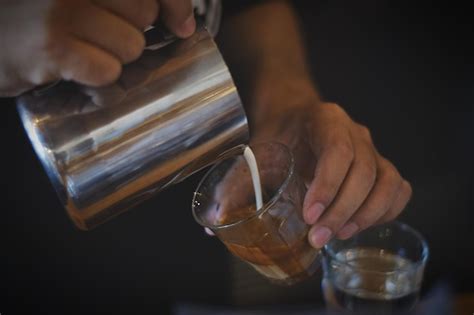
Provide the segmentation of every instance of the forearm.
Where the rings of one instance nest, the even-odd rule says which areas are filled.
[[[221,32],[218,41],[224,56],[230,68],[248,111],[252,125],[258,125],[265,115],[268,119],[273,115],[281,116],[299,106],[305,106],[308,98],[318,98],[311,77],[299,24],[296,14],[290,5],[285,1],[274,1],[263,1],[223,21]],[[278,104],[278,108],[274,101],[281,93],[293,95],[295,101],[290,104]]]
[[[322,248],[334,235],[344,240],[372,225],[387,222],[399,215],[410,198],[411,188],[408,182],[402,178],[394,166],[377,152],[367,128],[353,121],[339,105],[321,101],[312,82],[296,15],[286,1],[265,1],[225,21],[221,35],[221,48],[237,84],[250,120],[251,141],[255,142],[275,140],[287,144],[293,154],[297,173],[303,177],[308,185],[303,206],[303,217],[311,227],[308,234],[309,241],[316,248]]]

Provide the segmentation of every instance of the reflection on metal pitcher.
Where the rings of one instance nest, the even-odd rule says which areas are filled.
[[[247,120],[239,97],[229,72],[212,38],[204,28],[200,28],[190,39],[176,41],[159,50],[146,50],[139,60],[124,67],[122,76],[115,84],[101,88],[91,88],[64,82],[39,93],[29,93],[18,98],[18,108],[29,137],[55,188],[73,220],[80,229],[89,229],[120,213],[165,187],[182,179],[201,168],[214,162],[221,153],[247,142],[248,138]]]

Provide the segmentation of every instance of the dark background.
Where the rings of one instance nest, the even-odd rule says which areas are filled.
[[[425,290],[442,281],[448,281],[456,292],[474,291],[474,271],[472,262],[474,218],[473,148],[474,124],[473,102],[474,94],[472,33],[473,27],[467,8],[459,2],[426,5],[383,0],[329,1],[315,7],[314,1],[295,1],[302,20],[314,74],[322,94],[326,99],[340,103],[355,119],[370,127],[377,146],[413,184],[414,196],[402,219],[425,234],[431,248],[431,255],[426,274]],[[0,313],[4,315],[24,313],[45,314],[91,314],[108,312],[139,314],[164,314],[175,301],[197,302],[229,301],[229,270],[227,253],[219,242],[206,236],[192,218],[190,204],[193,189],[199,179],[199,174],[159,195],[141,206],[90,232],[77,231],[67,217],[35,156],[17,117],[13,100],[3,99],[1,106],[4,117],[2,127],[2,204],[0,214]]]

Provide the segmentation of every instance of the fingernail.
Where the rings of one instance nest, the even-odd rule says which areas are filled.
[[[351,223],[345,225],[337,234],[338,238],[340,238],[344,240],[349,238],[353,236],[359,229],[359,226],[355,223],[351,222]]]
[[[192,35],[195,31],[196,26],[196,22],[193,14],[179,27],[177,36],[178,35],[181,37],[188,37]]]
[[[305,220],[307,224],[314,224],[324,211],[325,207],[323,204],[318,202],[309,208],[305,213]]]
[[[329,240],[332,234],[331,230],[329,228],[322,226],[324,227],[318,227],[312,234],[310,239],[312,244],[315,248],[322,248]]]

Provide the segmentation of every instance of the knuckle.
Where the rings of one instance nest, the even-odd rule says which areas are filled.
[[[358,128],[360,132],[360,133],[364,139],[369,140],[371,143],[372,139],[372,135],[371,132],[369,128],[363,125],[359,125],[358,123]]]
[[[350,140],[348,139],[344,139],[346,140],[339,140],[333,145],[333,149],[335,150],[338,155],[344,159],[352,162],[354,158],[354,151],[353,146]]]
[[[396,191],[400,191],[400,188],[402,188],[402,180],[397,171],[393,169],[389,169],[389,170],[384,171],[381,176],[381,184],[386,188],[393,187],[396,193]]]
[[[381,175],[381,180],[384,184],[388,185],[392,185],[396,184],[399,188],[402,183],[402,179],[398,171],[394,165],[388,161],[384,159],[380,170]]]
[[[329,102],[328,103],[324,103],[323,105],[325,108],[325,109],[338,114],[346,114],[345,110],[339,105],[335,103]]]
[[[372,186],[376,179],[377,173],[377,169],[376,164],[372,161],[368,160],[364,160],[357,163],[357,167],[358,167],[363,180]]]
[[[335,103],[324,103],[320,104],[319,109],[324,113],[335,119],[341,119],[345,121],[349,118],[349,117],[346,111],[339,105]]]

